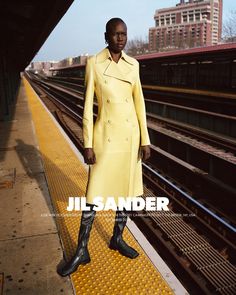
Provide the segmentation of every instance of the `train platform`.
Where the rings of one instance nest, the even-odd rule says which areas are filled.
[[[69,197],[79,197],[84,196],[87,179],[87,168],[84,164],[81,155],[53,117],[45,107],[27,81],[22,79],[17,100],[15,113],[12,121],[0,122],[0,155],[1,159],[0,178],[0,196],[1,200],[0,211],[2,222],[0,228],[0,294],[67,294],[107,294],[111,295],[148,294],[175,294],[184,295],[188,293],[168,267],[155,251],[133,222],[129,219],[124,235],[125,240],[141,254],[137,259],[131,260],[108,248],[109,241],[112,234],[115,213],[111,211],[98,212],[93,227],[89,244],[91,263],[79,267],[77,271],[69,277],[63,278],[56,273],[57,266],[63,259],[63,251],[67,260],[72,256],[76,248],[81,212],[77,211],[70,212],[66,211]]]

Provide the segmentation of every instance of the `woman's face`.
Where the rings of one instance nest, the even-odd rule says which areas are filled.
[[[126,44],[127,40],[127,28],[125,24],[121,22],[120,23],[116,23],[112,26],[111,26],[109,30],[106,34],[106,41],[108,42],[108,46],[111,51],[115,53],[120,53],[124,48]]]

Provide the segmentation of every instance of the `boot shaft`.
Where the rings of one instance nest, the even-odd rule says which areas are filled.
[[[116,213],[115,222],[113,232],[113,236],[117,238],[120,238],[122,235],[127,222],[127,215],[122,211],[118,211],[117,209]]]
[[[91,207],[91,210],[89,211],[83,211],[82,213],[80,227],[78,238],[78,249],[81,248],[87,247],[88,242],[90,234],[94,220],[96,214],[96,210],[95,212]]]

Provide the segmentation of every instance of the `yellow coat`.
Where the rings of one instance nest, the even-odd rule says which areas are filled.
[[[117,64],[112,59],[109,51],[106,47],[101,52],[87,60],[85,79],[85,101],[83,119],[83,135],[85,148],[93,148],[96,156],[96,164],[89,166],[89,177],[86,194],[87,202],[93,204],[93,198],[98,196],[103,197],[105,202],[107,197],[114,197],[117,202],[117,197],[133,197],[143,195],[142,171],[141,162],[139,155],[139,149],[140,145],[149,145],[150,142],[147,129],[145,107],[143,95],[139,75],[139,63],[133,58],[128,56],[122,50],[122,55]],[[98,106],[98,116],[94,125],[93,121],[93,109],[94,93],[96,95]]]

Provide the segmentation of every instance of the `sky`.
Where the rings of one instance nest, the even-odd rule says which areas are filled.
[[[180,0],[94,0],[75,0],[71,6],[45,42],[33,60],[38,61],[61,60],[67,57],[72,57],[84,54],[95,54],[105,47],[104,37],[105,25],[108,20],[113,17],[120,17],[126,22],[128,30],[128,39],[141,38],[147,38],[149,28],[154,26],[154,21],[153,17],[156,9],[175,6]],[[236,0],[223,0],[223,23],[227,18],[231,11],[236,11]]]

